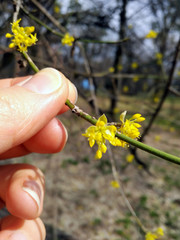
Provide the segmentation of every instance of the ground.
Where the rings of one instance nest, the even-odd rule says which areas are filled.
[[[94,157],[95,150],[90,148],[86,139],[80,135],[89,124],[80,119],[80,120],[69,111],[66,115],[60,117],[67,128],[69,133],[69,138],[66,146],[61,153],[46,155],[33,154],[13,161],[18,162],[27,162],[36,165],[44,172],[46,179],[46,193],[43,213],[42,218],[46,225],[48,230],[48,239],[57,240],[122,240],[143,240],[144,236],[137,224],[135,220],[131,215],[118,189],[113,189],[110,183],[113,179],[111,171],[111,166],[107,155],[104,156],[102,160],[95,160]],[[179,190],[180,186],[179,175],[180,166],[173,164],[138,149],[138,155],[147,165],[149,169],[149,173],[142,169],[136,162],[128,163],[125,158],[129,151],[121,148],[113,148],[114,156],[121,181],[121,185],[130,203],[134,209],[137,215],[146,227],[151,230],[160,226],[164,227],[166,238],[163,239],[179,239],[180,233],[180,197]],[[168,127],[157,122],[153,127],[151,131],[145,139],[145,143],[180,157],[180,149],[179,130]]]

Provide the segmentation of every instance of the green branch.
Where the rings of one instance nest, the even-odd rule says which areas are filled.
[[[164,159],[170,162],[180,165],[180,158],[157,149],[147,145],[143,143],[126,136],[127,135],[122,134],[117,132],[115,136],[131,145],[132,145],[152,154],[159,157]],[[88,114],[82,110],[77,106],[72,103],[68,98],[65,103],[72,111],[74,113],[92,124],[95,125],[97,121],[97,119]],[[35,72],[37,73],[39,70],[32,60],[26,52],[23,52],[23,54],[25,58],[28,62],[34,71]]]
[[[164,159],[166,160],[174,163],[180,165],[180,158],[171,154],[165,153],[167,152],[162,151],[150,146],[143,143],[139,141],[132,139],[131,138],[124,135],[120,133],[116,133],[116,136],[122,140],[129,143],[130,144],[141,149],[154,155]]]
[[[180,158],[175,156],[159,150],[143,143],[133,139],[125,135],[118,132],[117,131],[116,136],[116,137],[126,142],[147,152],[164,159],[170,162],[180,165]],[[97,121],[98,120],[83,111],[73,104],[68,100],[67,99],[66,104],[76,115],[77,115],[81,117],[89,122],[94,125],[95,125]]]
[[[31,59],[27,53],[28,52],[22,52],[22,53],[24,57],[28,62],[31,67],[35,73],[39,72],[39,71],[38,67],[34,64],[33,60]]]

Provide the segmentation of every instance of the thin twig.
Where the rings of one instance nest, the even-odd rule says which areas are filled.
[[[139,141],[133,139],[125,135],[118,132],[116,132],[116,137],[130,144],[131,145],[141,149],[142,150],[159,157],[170,162],[180,165],[180,158],[171,154],[169,154],[167,153],[150,146],[143,143]],[[72,103],[68,100],[67,99],[65,104],[77,115],[94,125],[96,124],[97,120],[97,119],[93,117]]]
[[[30,18],[32,19],[39,24],[44,27],[55,35],[60,37],[61,38],[65,35],[63,34],[59,32],[58,32],[50,27],[39,19],[40,18],[37,18],[27,10],[27,9],[22,6],[21,7],[21,8],[26,15]]]
[[[36,22],[42,26],[43,26],[55,35],[61,37],[61,38],[63,37],[65,32],[66,32],[68,31],[64,28],[67,31],[61,31],[64,33],[61,33],[52,28],[43,22],[38,18],[36,17],[32,14],[25,8],[22,5],[21,8],[24,12],[27,15]],[[117,41],[106,41],[94,39],[90,39],[78,38],[75,37],[75,41],[78,42],[90,43],[99,44],[110,44],[114,45],[117,44],[121,44],[129,40],[129,38],[125,38]],[[57,27],[55,23],[54,25]],[[52,23],[54,23],[53,21]],[[56,22],[56,19],[55,20]]]
[[[93,104],[95,111],[96,116],[98,117],[100,113],[99,114],[99,109],[97,105],[97,101],[96,97],[95,90],[94,82],[92,77],[87,78],[89,79],[90,89],[91,96],[93,103]],[[82,55],[84,59],[84,63],[86,71],[88,75],[91,75],[91,68],[89,63],[88,58],[84,49],[83,45],[80,43],[78,43],[78,45],[81,51]]]
[[[13,22],[17,21],[19,12],[22,4],[22,1],[20,0],[13,0],[13,5],[14,3],[15,10],[13,14]]]
[[[180,91],[178,91],[174,88],[173,87],[169,87],[169,91],[176,95],[176,96],[180,97]]]
[[[38,8],[39,8],[40,11],[54,24],[61,32],[65,33],[66,31],[66,29],[61,25],[59,21],[58,21],[50,14],[49,13],[38,1],[34,0],[29,0]]]

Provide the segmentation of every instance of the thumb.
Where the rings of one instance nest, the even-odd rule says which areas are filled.
[[[33,76],[11,87],[7,88],[0,89],[0,141],[1,143],[0,154],[26,141],[34,135],[46,125],[63,107],[68,95],[69,89],[68,85],[68,81],[63,74],[52,68],[47,68],[40,71]]]

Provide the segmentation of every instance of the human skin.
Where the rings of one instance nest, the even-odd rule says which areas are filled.
[[[66,143],[67,137],[67,132],[64,126],[56,117],[69,109],[64,105],[67,98],[75,103],[77,96],[77,92],[75,87],[63,74],[52,68],[46,68],[32,76],[0,80],[0,160],[22,156],[33,152],[42,153],[51,153],[60,152]],[[43,224],[39,217],[43,209],[44,189],[44,177],[42,173],[37,167],[27,164],[12,164],[8,165],[0,165],[0,208],[6,206],[10,215],[0,220],[0,240],[41,240],[45,239],[45,229]]]

